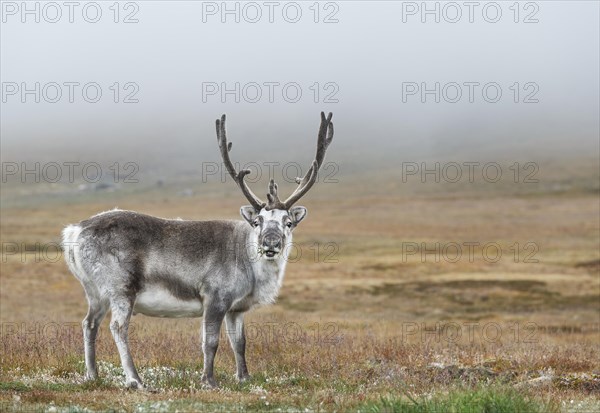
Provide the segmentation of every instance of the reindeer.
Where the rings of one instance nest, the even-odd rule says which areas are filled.
[[[204,359],[202,383],[211,388],[218,387],[213,373],[221,326],[224,318],[230,343],[235,354],[237,379],[243,381],[249,378],[245,357],[244,313],[254,307],[274,303],[283,281],[293,231],[307,214],[306,207],[293,205],[313,187],[333,135],[332,112],[326,117],[322,111],[315,158],[303,179],[296,178],[297,188],[284,202],[279,199],[277,184],[270,179],[266,204],[253,193],[244,180],[249,170],[236,171],[229,155],[233,144],[227,141],[224,116],[216,121],[217,140],[224,165],[250,204],[239,209],[243,220],[188,221],[164,219],[124,210],[117,209],[99,214],[63,230],[63,246],[68,267],[84,288],[89,306],[87,314],[82,323],[85,349],[86,379],[93,380],[98,377],[95,353],[95,343],[99,327],[109,308],[111,312],[110,329],[118,349],[128,388],[142,389],[143,385],[133,361],[128,344],[128,328],[131,316],[138,313],[155,317],[202,317],[202,348]]]

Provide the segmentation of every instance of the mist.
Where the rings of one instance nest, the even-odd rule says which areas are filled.
[[[40,22],[3,4],[1,68],[3,91],[1,116],[2,160],[117,159],[176,168],[193,168],[201,162],[219,160],[213,121],[223,113],[227,113],[229,139],[234,142],[234,156],[241,161],[307,160],[313,155],[320,111],[333,112],[336,131],[334,160],[355,163],[370,159],[519,156],[527,158],[575,156],[598,153],[599,3],[541,2],[535,11],[520,4],[517,16],[509,3],[500,3],[501,17],[493,24],[495,9],[482,14],[484,3],[474,9],[471,23],[468,8],[457,2],[462,17],[456,22],[456,8],[445,8],[445,3],[427,3],[439,13],[422,14],[420,2],[342,2],[319,4],[318,15],[310,3],[298,3],[302,17],[294,24],[297,8],[283,10],[287,3],[278,3],[270,15],[265,3],[173,2],[137,2],[135,9],[122,6],[117,17],[108,3],[101,3],[102,18],[96,23],[87,23],[78,7],[70,24],[66,7],[61,5],[62,19],[51,24],[55,10],[40,10]],[[98,84],[102,95],[95,104],[85,100],[82,89],[88,82]],[[77,83],[71,104],[66,82]],[[23,95],[22,88],[34,89],[39,82],[39,104],[35,92]],[[57,90],[49,83],[59,84],[62,97],[53,104]],[[95,87],[86,91],[88,100],[95,100]],[[223,13],[222,6],[233,12]]]

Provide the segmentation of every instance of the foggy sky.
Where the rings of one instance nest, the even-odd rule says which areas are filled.
[[[262,19],[252,24],[253,9],[236,24],[234,15],[204,14],[223,3],[138,1],[137,24],[113,23],[112,2],[100,2],[103,17],[95,24],[83,21],[81,7],[75,10],[74,23],[69,23],[66,6],[58,23],[34,22],[32,15],[22,24],[20,14],[3,14],[1,33],[1,81],[27,85],[72,82],[100,84],[103,95],[98,103],[86,103],[77,88],[74,103],[69,103],[65,94],[58,103],[34,102],[30,95],[23,104],[20,95],[7,96],[1,110],[2,159],[84,157],[142,157],[171,162],[195,158],[201,161],[218,160],[213,120],[227,112],[229,137],[234,143],[236,159],[265,161],[280,157],[308,159],[313,151],[321,110],[334,112],[336,156],[349,159],[380,154],[405,158],[415,154],[473,153],[491,156],[499,152],[549,153],[559,157],[570,152],[594,153],[598,147],[599,6],[597,2],[537,2],[536,24],[521,21],[533,10],[521,8],[517,24],[510,2],[499,2],[503,15],[497,23],[486,22],[481,12],[485,2],[474,11],[474,23],[469,23],[468,8],[461,5],[462,18],[456,23],[434,21],[435,16],[402,15],[407,2],[337,2],[336,23],[321,22],[335,8],[321,3],[318,23],[314,23],[313,2],[301,3],[302,16],[296,24],[283,19],[283,1],[275,8],[273,24],[268,21],[268,8],[260,1]],[[472,82],[500,84],[503,95],[497,103],[485,102],[478,87],[473,104],[469,102],[465,86],[461,101],[435,103],[432,95],[423,104],[419,94],[402,99],[403,81],[426,85]],[[208,82],[220,85],[278,82],[273,103],[268,101],[268,87],[261,87],[263,97],[259,103],[235,102],[231,94],[223,104],[220,94],[201,96]],[[136,83],[138,103],[114,103],[111,84]],[[280,86],[293,82],[301,86],[302,98],[294,104],[283,100]],[[536,103],[523,103],[528,81],[537,84]],[[324,96],[336,88],[338,102],[323,103]],[[517,81],[520,86],[519,103],[513,103],[514,93],[510,88]],[[319,102],[315,103],[311,85],[320,84]],[[120,10],[119,20],[134,9]],[[131,90],[120,90],[120,101]]]

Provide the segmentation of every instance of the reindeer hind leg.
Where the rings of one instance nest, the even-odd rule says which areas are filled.
[[[100,325],[108,310],[108,303],[96,296],[91,294],[86,290],[89,306],[87,314],[82,323],[84,344],[86,371],[85,380],[95,380],[98,376],[96,360],[96,341],[97,335]]]
[[[126,387],[134,389],[143,389],[142,381],[137,373],[129,347],[128,340],[128,331],[130,319],[132,312],[133,304],[129,298],[123,297],[112,298],[110,303],[111,315],[110,329],[116,344],[120,356],[121,362],[126,378]]]

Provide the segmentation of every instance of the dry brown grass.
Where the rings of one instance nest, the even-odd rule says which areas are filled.
[[[0,282],[1,360],[0,399],[7,408],[31,408],[53,402],[57,406],[75,405],[99,409],[133,409],[155,401],[186,400],[180,409],[216,409],[218,405],[256,409],[293,406],[329,410],[347,410],[387,396],[418,397],[462,387],[487,385],[510,386],[541,400],[552,400],[558,404],[572,400],[590,406],[600,407],[600,352],[599,207],[597,193],[578,192],[567,194],[451,193],[396,196],[384,186],[365,195],[353,195],[354,189],[341,186],[318,192],[305,203],[311,214],[297,231],[296,240],[302,248],[303,258],[289,266],[278,304],[255,311],[247,319],[253,332],[247,352],[253,380],[241,386],[233,381],[234,356],[223,338],[215,366],[224,390],[213,392],[198,388],[201,363],[199,320],[169,320],[135,317],[132,338],[133,355],[146,382],[158,389],[157,393],[125,392],[119,388],[120,370],[117,353],[105,322],[97,349],[104,381],[82,385],[83,357],[79,323],[87,311],[82,289],[61,260],[35,262],[35,256],[3,255]],[[240,197],[232,191],[224,198],[211,192],[190,198],[176,198],[168,190],[89,198],[73,204],[15,206],[2,208],[2,243],[57,243],[62,226],[115,206],[160,216],[198,219],[236,217]],[[403,256],[402,243],[424,243],[431,249],[437,243],[496,242],[505,255],[496,263],[483,259],[481,247],[475,247],[473,263],[465,254],[458,262],[435,261],[435,254]],[[523,263],[526,242],[535,242],[537,263]],[[326,244],[332,242],[340,249],[325,263]],[[519,242],[520,255],[516,263],[511,246]],[[316,259],[314,244],[321,246]],[[337,208],[327,207],[335,198]]]

